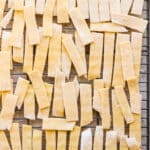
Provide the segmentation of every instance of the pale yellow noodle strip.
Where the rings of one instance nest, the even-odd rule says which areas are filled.
[[[56,150],[56,131],[45,131],[46,133],[46,150]]]
[[[46,0],[37,0],[36,3],[36,10],[35,8],[36,14],[43,15],[44,11],[45,5]]]
[[[115,23],[119,24],[126,27],[136,30],[143,33],[145,31],[148,21],[134,16],[121,14],[112,14],[112,22]]]
[[[34,91],[32,85],[29,85],[28,88],[27,92],[24,99],[24,117],[31,120],[35,120],[35,98]]]
[[[8,0],[8,8],[13,8],[13,6],[14,0]]]
[[[33,67],[33,52],[34,48],[31,44],[30,46],[29,43],[27,34],[26,32],[25,41],[25,50],[24,59],[23,68],[23,72],[28,73],[32,71]]]
[[[78,149],[80,136],[81,128],[79,126],[75,126],[74,128],[70,133],[69,146],[69,150],[77,150]]]
[[[9,133],[10,133],[10,137],[11,145],[13,150],[21,150],[21,141],[20,137],[19,124],[17,123],[13,123]]]
[[[64,108],[63,97],[62,84],[65,83],[65,77],[64,73],[63,73],[59,71],[58,70],[55,77],[54,92],[53,104],[52,111],[52,115],[54,116],[58,116],[63,117],[64,115]]]
[[[37,26],[35,15],[35,10],[34,5],[26,5],[24,8],[24,17],[26,25],[28,38],[30,46],[31,45],[39,44],[40,42],[40,37],[39,32]]]
[[[126,141],[129,148],[129,150],[139,150],[140,148],[140,146],[135,137],[128,137],[130,138],[126,138]]]
[[[133,61],[133,57],[132,53],[131,46],[130,42],[123,42],[125,43],[120,43],[119,45],[121,57],[121,61],[123,72],[124,81],[125,80],[127,80],[135,75],[135,73]]]
[[[89,29],[87,24],[83,17],[81,12],[80,12],[79,8],[73,8],[73,9],[69,11],[70,16],[75,27],[79,35],[81,41],[83,45],[86,45],[92,42],[93,42],[92,36]]]
[[[45,130],[51,130],[66,131],[72,131],[75,125],[75,122],[67,122],[66,119],[60,118],[44,118],[43,120],[42,129]]]
[[[49,101],[49,107],[48,107],[44,109],[39,109],[38,114],[38,118],[40,119],[44,118],[48,118],[50,111],[50,109],[52,101],[53,88],[53,84],[51,84],[45,83],[45,86],[46,88]]]
[[[90,29],[91,31],[102,32],[128,32],[128,31],[125,27],[114,23],[110,23],[108,22],[104,23],[100,22],[101,23],[90,23]]]
[[[10,45],[15,47],[20,48],[22,47],[22,40],[24,29],[25,24],[24,19],[24,12],[22,11],[15,11],[14,14],[12,28],[11,36],[10,41]]]
[[[142,48],[143,34],[141,33],[136,32],[132,32],[131,35],[131,44],[133,59],[135,74],[139,79],[140,74],[141,62]]]
[[[0,22],[2,20],[3,16],[6,3],[6,0],[0,0]]]
[[[36,97],[38,103],[39,109],[43,109],[49,107],[49,100],[48,98],[46,89],[43,81],[42,78],[38,72],[34,71],[33,71],[29,73],[29,76],[33,85],[33,87]]]
[[[11,150],[9,143],[4,131],[0,131],[0,149],[3,150]]]
[[[117,14],[121,13],[121,4],[120,0],[109,0],[110,10],[110,14],[113,13],[119,13]]]
[[[0,70],[0,91],[3,92],[9,91],[11,90],[11,86],[10,79],[11,81],[10,76],[10,52],[8,51],[1,51],[0,54],[0,67],[1,65]]]
[[[39,75],[43,75],[44,70],[46,62],[48,52],[49,38],[50,37],[45,37],[44,38],[43,33],[40,34],[42,34],[41,37],[40,44],[36,46],[36,51],[34,63],[34,66],[33,70],[35,71],[37,71],[41,74]],[[41,31],[42,32],[42,29],[40,29]]]
[[[117,150],[117,132],[115,131],[107,131],[106,134],[106,139],[105,146],[106,150]]]
[[[81,137],[81,143],[80,150],[92,150],[92,133],[91,128],[89,128],[87,129],[83,131],[82,130]]]
[[[74,82],[66,82],[68,83],[64,83],[62,86],[63,92],[63,99],[65,110],[66,120],[69,121],[77,121],[79,120],[78,113],[78,106],[77,102],[76,89]]]
[[[121,111],[121,109],[119,105],[118,101],[116,97],[116,95],[113,89],[111,92],[112,106],[112,112],[113,116],[112,114],[113,122],[113,130],[117,132],[118,137],[120,137],[120,136],[125,134],[125,128],[124,117]]]
[[[120,150],[128,150],[128,146],[126,140],[126,136],[122,136],[121,138],[120,136],[120,145],[119,146]]]
[[[47,0],[45,5],[43,19],[43,35],[46,36],[51,37],[53,34],[53,12],[56,1],[57,0]],[[41,6],[40,7],[41,9]]]
[[[114,50],[115,34],[113,33],[105,33],[104,38],[104,57],[103,72],[103,78],[105,85],[105,87],[110,87],[111,85],[112,76],[113,66],[113,60]]]
[[[23,125],[22,130],[22,150],[32,150],[32,126],[30,125]]]
[[[104,133],[102,126],[96,126],[94,137],[93,150],[103,150],[103,140],[104,135],[103,131]]]
[[[33,137],[32,141],[33,145],[33,149],[31,150],[41,150],[42,148],[42,131],[34,129],[33,132]]]
[[[128,14],[132,4],[133,0],[121,0],[121,13],[124,14]]]
[[[23,11],[24,7],[24,0],[14,0],[13,7],[15,11]]]
[[[114,63],[113,78],[112,84],[113,88],[115,86],[121,85],[124,86],[125,82],[124,84],[123,71],[121,61],[121,57],[119,45],[121,42],[129,41],[130,39],[130,38],[129,34],[119,34],[118,32],[117,36],[115,48],[115,58]]]
[[[94,32],[92,33],[94,41],[90,46],[90,49],[89,64],[88,76],[88,80],[92,80],[98,78],[102,77],[101,76],[102,59],[103,45],[103,34],[99,33],[94,33]]]
[[[23,103],[25,98],[25,96],[27,92],[29,84],[29,81],[24,79],[24,78],[19,77],[17,81],[16,89],[15,90],[14,94],[18,96],[17,106],[19,110],[20,109],[21,109]]]
[[[69,10],[74,9],[72,8],[76,7],[76,0],[69,0],[68,4],[69,2]]]
[[[73,39],[69,38],[65,38],[67,39],[63,39],[62,41],[66,49],[69,56],[73,63],[76,70],[78,74],[78,76],[81,76],[86,74],[86,67],[85,63],[84,63],[80,53],[79,52],[76,46],[73,41]]]
[[[89,7],[88,0],[77,0],[77,6],[80,10],[81,14],[82,14],[84,19],[89,19]]]
[[[69,0],[57,0],[57,22],[60,23],[69,23],[69,16],[68,12],[69,8]]]
[[[67,132],[65,131],[58,131],[57,140],[57,150],[66,150],[66,149],[67,144],[66,146],[67,142],[66,144],[67,140]]]
[[[131,14],[138,15],[140,16],[142,13],[143,8],[144,4],[144,0],[132,0],[134,1],[132,6],[131,13]]]
[[[110,15],[109,4],[109,0],[99,0],[99,10],[100,22],[103,22],[110,21]]]
[[[102,120],[102,127],[105,129],[110,129],[111,122],[110,107],[109,91],[109,89],[107,88],[102,88],[104,89],[99,89],[98,92],[100,97],[101,109],[100,113]]]
[[[123,88],[123,86],[117,86],[116,85],[115,90],[116,97],[122,112],[127,124],[129,124],[133,122],[134,122],[133,114],[132,114],[128,101],[126,94]]]
[[[80,84],[80,100],[81,110],[81,114],[80,118],[81,117],[80,121],[80,125],[83,126],[90,124],[93,120],[92,104],[92,92],[91,85],[89,84]]]
[[[12,124],[13,118],[15,111],[17,100],[18,98],[19,97],[12,94],[7,94],[7,95],[4,102],[0,115],[0,130],[10,129]]]
[[[62,43],[62,47],[61,62],[61,67],[62,71],[65,75],[67,78],[68,80],[70,75],[71,69],[71,65],[72,63],[70,58],[64,45]],[[62,39],[68,38],[72,38],[72,35],[70,34],[62,34]]]
[[[62,25],[54,24],[53,25],[53,35],[51,39],[50,38],[49,46],[48,61],[48,76],[53,77],[55,77],[57,69],[58,70],[60,70],[61,66],[61,41],[62,29]]]

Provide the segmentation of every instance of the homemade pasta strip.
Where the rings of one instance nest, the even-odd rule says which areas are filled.
[[[10,41],[10,45],[14,47],[21,48],[22,46],[22,39],[24,31],[25,22],[24,21],[24,12],[22,11],[15,11],[14,14],[12,28],[11,36]]]
[[[122,85],[123,87],[124,85],[123,71],[121,61],[121,57],[119,45],[120,43],[125,42],[130,40],[130,38],[129,34],[120,34],[118,33],[117,35],[115,49],[115,56],[114,65],[113,76],[112,85],[113,87],[116,86]]]
[[[126,140],[126,136],[121,136],[120,138],[120,142],[119,146],[120,150],[128,150],[128,146]]]
[[[24,101],[24,117],[31,120],[35,120],[35,98],[34,91],[32,85],[30,85],[29,84],[28,89],[25,96]]]
[[[33,87],[36,97],[39,108],[39,109],[43,109],[49,107],[49,100],[48,98],[46,89],[43,81],[42,78],[38,72],[34,71],[33,71],[29,73],[29,76],[31,81],[33,85]]]
[[[36,3],[36,9],[35,7],[36,14],[41,15],[43,15],[45,6],[46,0],[37,0]]]
[[[34,129],[33,132],[33,139],[32,140],[33,146],[32,150],[41,150],[42,148],[42,131]]]
[[[111,124],[111,120],[110,107],[110,102],[109,93],[109,89],[107,88],[102,88],[104,89],[100,89],[98,90],[100,98],[101,109],[100,113],[102,121],[102,125],[103,129],[110,129]]]
[[[110,14],[114,13],[118,13],[119,15],[121,12],[121,4],[120,0],[109,0]]]
[[[53,35],[50,40],[49,45],[48,61],[48,76],[51,77],[55,77],[57,69],[58,70],[60,70],[61,66],[61,41],[62,29],[62,25],[54,24],[53,25]]]
[[[13,8],[13,6],[14,0],[8,0],[8,8]]]
[[[81,127],[77,126],[74,127],[74,128],[70,133],[69,145],[69,149],[67,150],[77,150],[79,146],[79,142],[80,138]]]
[[[39,32],[37,26],[35,15],[35,9],[34,7],[36,6],[29,4],[31,5],[26,5],[24,8],[24,17],[26,25],[27,32],[29,43],[29,45],[35,45],[40,43],[40,37]]]
[[[66,82],[68,83],[64,83],[62,86],[63,92],[63,99],[65,110],[65,114],[67,122],[68,121],[77,121],[79,120],[78,111],[78,106],[77,102],[76,89],[74,82]]]
[[[66,131],[72,131],[75,125],[75,122],[67,122],[66,119],[60,118],[44,118],[43,120],[42,129],[45,130],[51,130]]]
[[[90,48],[89,65],[88,76],[88,80],[94,80],[92,79],[100,78],[101,76],[102,61],[103,45],[103,34],[99,33],[94,33],[94,32],[92,33],[94,41],[95,42],[91,43]]]
[[[80,88],[78,80],[76,76],[75,76],[73,81],[76,89],[76,98],[78,102],[79,92],[79,88]]]
[[[64,45],[62,44],[61,59],[61,67],[62,71],[65,75],[68,80],[70,75],[71,69],[71,65],[72,63],[70,58]],[[68,38],[72,38],[72,35],[70,34],[62,34],[62,39]]]
[[[121,3],[121,13],[124,14],[128,14],[132,5],[133,1],[134,0],[121,0],[120,5]]]
[[[106,139],[105,146],[106,150],[117,150],[117,132],[115,131],[107,131],[106,134]]]
[[[3,150],[11,150],[8,140],[4,131],[0,131],[0,149]]]
[[[87,129],[83,131],[82,130],[81,137],[81,145],[80,150],[92,150],[92,132],[90,128]]]
[[[0,22],[2,20],[3,16],[6,3],[6,0],[0,0]]]
[[[0,130],[4,130],[8,129],[8,130],[10,129],[12,124],[13,118],[15,111],[16,104],[17,102],[18,96],[12,95],[14,94],[7,94],[7,95],[4,102],[0,115]]]
[[[53,33],[53,12],[56,1],[57,0],[46,0],[45,9],[44,7],[43,22],[43,36],[45,36],[52,37]],[[40,7],[41,9],[41,6]]]
[[[110,21],[110,13],[109,4],[109,0],[99,0],[99,12],[100,22],[103,22]]]
[[[57,138],[57,150],[66,150],[66,145],[67,147],[66,143],[67,145],[66,141],[67,143],[67,132],[65,131],[58,131]]]
[[[121,109],[121,113],[122,112],[127,124],[129,124],[133,122],[134,122],[134,118],[130,108],[126,94],[123,88],[123,86],[116,86],[115,89],[115,94],[118,102]]]
[[[3,92],[9,91],[11,90],[11,86],[10,79],[11,81],[10,76],[10,52],[8,51],[0,51],[0,67],[1,65],[0,70],[0,90],[1,92],[5,91]]]
[[[76,45],[74,44],[73,39],[69,38],[65,38],[67,39],[63,39],[62,41],[66,49],[69,56],[73,63],[76,70],[78,74],[78,76],[81,76],[86,74],[86,65],[83,60],[81,56],[81,55],[77,49]]]
[[[113,61],[114,49],[115,45],[114,47],[115,42],[114,44],[115,40],[115,34],[113,33],[105,33],[104,36],[104,57],[103,72],[103,78],[105,85],[105,87],[110,87],[111,85],[112,76],[113,66]]]
[[[53,84],[51,84],[45,83],[45,86],[47,93],[49,101],[49,107],[48,107],[44,109],[39,109],[38,114],[38,118],[40,119],[44,118],[48,118],[50,111],[52,100],[53,88]]]
[[[99,5],[99,0],[89,0],[89,10],[90,18],[90,22],[99,22],[100,21],[99,14],[99,7],[98,3]]]
[[[18,98],[17,105],[18,109],[21,109],[23,103],[25,99],[25,96],[27,92],[29,85],[29,81],[23,78],[19,77],[17,81],[17,83],[16,88],[14,94],[19,97]]]
[[[102,32],[128,32],[128,31],[125,27],[114,23],[110,23],[108,22],[104,23],[100,22],[101,23],[90,23],[90,29],[91,31]]]
[[[17,11],[23,11],[24,7],[24,0],[14,0],[13,5],[14,10]]]
[[[133,59],[135,74],[139,79],[140,74],[141,62],[142,49],[142,45],[143,35],[142,33],[134,32],[132,32],[131,35],[131,44]]]
[[[81,107],[80,126],[84,126],[89,124],[93,121],[93,117],[92,104],[92,92],[91,85],[89,84],[80,84],[80,105]]]
[[[30,125],[23,125],[22,128],[22,150],[32,150],[32,126]]]
[[[10,133],[9,131],[10,135],[10,139],[11,145],[13,150],[21,150],[22,149],[21,146],[21,141],[20,137],[19,124],[17,123],[13,123],[10,129]]]
[[[81,41],[83,45],[87,45],[92,42],[93,42],[93,39],[87,24],[83,17],[81,12],[80,12],[79,8],[73,8],[73,9],[69,11],[70,16],[75,27],[79,35]],[[82,5],[85,7],[85,4]]]
[[[127,80],[127,81],[129,92],[130,99],[131,109],[132,113],[139,114],[141,113],[141,98],[139,86],[138,79],[135,77],[133,77]]]
[[[69,2],[69,10],[74,9],[72,8],[76,7],[76,0],[69,0],[68,4]]]
[[[69,8],[69,0],[57,0],[57,22],[60,23],[69,23],[69,16],[68,12]]]
[[[104,133],[102,126],[96,126],[94,137],[93,150],[103,150],[103,142],[104,135],[103,131]]]
[[[46,150],[56,150],[56,131],[45,131],[46,133]]]
[[[113,125],[113,130],[117,132],[118,137],[121,138],[119,137],[125,134],[125,127],[124,118],[120,107],[118,101],[116,97],[116,95],[113,89],[111,92],[112,106],[112,111]]]
[[[126,138],[126,140],[129,150],[139,150],[140,149],[140,145],[139,144],[135,138],[136,137],[128,137],[130,138]]]
[[[131,14],[137,15],[140,16],[142,15],[142,12],[144,4],[144,0],[133,0],[133,6],[132,4]]]
[[[134,16],[122,14],[112,14],[112,22],[118,24],[119,24],[126,27],[136,30],[143,33],[145,31],[148,21]]]
[[[59,71],[58,70],[55,77],[54,92],[53,104],[52,109],[52,115],[55,116],[63,117],[64,115],[64,108],[63,95],[62,86],[64,82],[65,84],[65,77],[64,73],[63,73]]]
[[[38,71],[42,77],[44,70],[45,66],[48,52],[49,41],[49,37],[45,37],[44,38],[43,33],[40,34],[42,34],[41,37],[40,44],[36,46],[36,52],[35,57],[33,70],[36,71]],[[39,32],[42,32],[42,29],[40,29],[41,31]]]
[[[89,4],[88,0],[77,0],[77,7],[79,8],[82,15],[84,19],[89,19]]]
[[[121,57],[121,61],[123,73],[124,80],[127,80],[135,75],[135,73],[133,61],[133,57],[132,53],[131,46],[130,42],[123,42],[125,43],[120,43],[119,45]]]

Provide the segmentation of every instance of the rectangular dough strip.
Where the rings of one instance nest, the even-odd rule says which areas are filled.
[[[53,35],[50,40],[49,45],[48,61],[48,76],[51,77],[55,77],[57,69],[58,70],[60,70],[61,66],[61,43],[62,29],[62,25],[54,24],[53,25]]]
[[[79,120],[78,111],[78,106],[77,102],[76,89],[74,82],[66,82],[68,83],[64,83],[62,86],[63,94],[63,99],[65,110],[65,112],[66,120],[70,122],[71,121],[77,121]]]
[[[75,125],[75,122],[67,122],[66,119],[60,118],[44,118],[43,120],[42,129],[45,130],[51,130],[66,131],[72,131]]]
[[[21,146],[20,132],[19,127],[19,123],[13,123],[12,125],[9,134],[10,132],[10,139],[11,145],[13,150],[21,150],[22,149]]]
[[[69,149],[67,150],[77,150],[79,146],[79,142],[80,138],[81,127],[77,126],[74,127],[74,128],[70,133],[69,145]]]
[[[81,41],[83,45],[87,45],[92,42],[93,42],[93,39],[91,33],[85,20],[84,21],[84,17],[82,15],[82,13],[81,13],[79,8],[73,8],[73,9],[69,11],[70,16],[73,23],[79,35]],[[84,6],[85,8],[85,3]]]
[[[76,7],[76,0],[69,0],[69,10],[74,9],[72,8]]]
[[[46,150],[56,150],[56,131],[52,131],[48,130],[50,131],[45,131],[46,137]]]
[[[57,137],[57,150],[66,150],[67,142],[67,132],[65,131],[58,131],[57,134],[58,132]]]
[[[35,7],[36,14],[41,15],[43,15],[45,6],[46,0],[37,0],[36,3],[36,7],[35,5],[36,9]]]
[[[120,0],[109,0],[110,14],[111,16],[112,13],[116,13],[120,14],[121,12],[121,4]]]
[[[111,85],[112,76],[113,68],[113,57],[114,53],[115,41],[115,34],[113,33],[105,33],[104,36],[104,56],[103,71],[103,78],[105,85],[105,87],[110,87]]]
[[[84,126],[89,124],[93,121],[93,117],[92,104],[92,89],[90,84],[80,84],[80,102],[81,112],[80,116],[81,114],[80,119],[80,126]]]
[[[7,95],[4,102],[0,115],[0,130],[6,130],[7,128],[9,131],[12,125],[13,117],[14,115],[17,102],[18,96],[16,96],[12,94],[7,94]]]
[[[98,78],[102,77],[101,76],[102,62],[103,45],[103,34],[94,32],[92,34],[94,41],[95,42],[91,43],[90,48],[89,65],[88,76],[88,80],[92,80]]]
[[[27,92],[29,85],[29,81],[23,78],[19,77],[17,81],[17,83],[16,88],[14,94],[19,97],[18,98],[17,105],[18,109],[21,109],[23,103],[25,99],[25,96]]]
[[[121,13],[124,14],[128,14],[132,5],[133,1],[134,0],[121,0],[120,4],[121,2]],[[118,14],[119,14],[119,13],[118,12]]]
[[[134,118],[132,112],[131,113],[131,108],[130,108],[128,100],[125,92],[123,88],[123,86],[116,86],[115,88],[115,92],[117,100],[121,109],[121,113],[122,112],[127,124],[129,124],[134,122]]]

